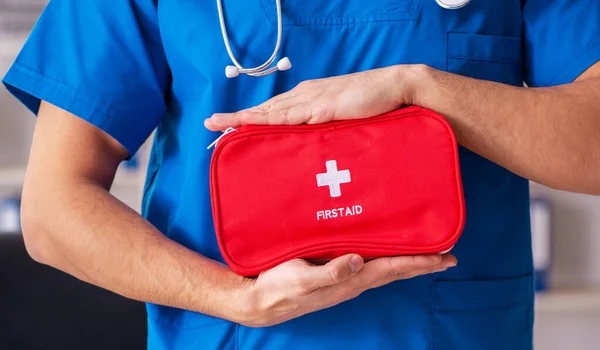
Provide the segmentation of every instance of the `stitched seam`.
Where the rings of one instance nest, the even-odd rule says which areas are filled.
[[[159,324],[163,326],[175,329],[181,331],[186,331],[204,328],[207,328],[219,325],[225,323],[218,322],[202,325],[186,327],[183,327],[168,323],[164,321],[163,321],[156,317],[152,318],[148,317],[149,321]]]
[[[464,56],[452,55],[448,55],[448,59],[466,60],[470,61],[487,62],[489,63],[506,64],[521,65],[521,61],[504,60],[490,59],[482,58],[478,57]]]
[[[259,1],[259,3],[262,9],[264,14],[268,21],[271,26],[274,26],[276,22],[273,19],[272,13],[269,8],[266,7],[264,1]],[[283,7],[283,4],[282,5]]]
[[[450,33],[446,33],[446,66],[445,70],[448,71],[449,71],[449,63],[450,41]]]
[[[343,27],[350,28],[362,25],[374,24],[391,23],[402,23],[415,22],[416,18],[412,19],[375,19],[355,21],[350,22],[336,23],[331,24],[327,23],[292,23],[284,24],[284,27]]]
[[[574,64],[578,61],[583,57],[587,55],[593,50],[599,46],[600,46],[600,41],[583,50],[583,52],[575,57],[574,59],[570,61],[570,63],[550,80],[550,85],[554,84],[556,80],[558,80],[564,73],[572,68]]]
[[[359,25],[363,25],[394,22],[415,22],[418,16],[417,11],[420,4],[421,0],[413,0],[409,9],[388,14],[375,14],[370,16],[366,15],[355,17],[327,17],[319,16],[311,17],[307,16],[294,18],[298,23],[283,23],[283,27],[344,27],[351,28]],[[263,11],[268,18],[269,23],[273,26],[276,25],[276,21],[272,20],[277,10],[273,4],[265,6],[264,1],[260,1]],[[340,21],[340,23],[326,23],[330,21]],[[410,17],[408,18],[394,18],[394,16]]]
[[[236,350],[239,350],[239,331],[240,325],[238,324],[236,324],[236,337],[235,339],[236,343],[235,348],[236,346]]]
[[[518,301],[509,303],[502,304],[498,304],[491,306],[472,307],[458,308],[440,308],[436,307],[434,311],[459,311],[463,312],[487,310],[496,310],[503,309],[509,307],[514,307],[524,305],[530,305],[532,301],[526,300],[522,301]]]
[[[430,328],[431,326],[430,335],[430,350],[434,350],[435,348],[434,344],[435,334],[435,328],[434,330],[435,324],[434,310],[435,306],[434,304],[435,302],[435,287],[434,282],[430,283],[430,298],[431,296],[430,303]]]
[[[28,74],[34,73],[36,75],[42,80],[46,80],[56,85],[61,86],[69,90],[74,94],[74,97],[82,102],[88,102],[92,101],[105,108],[107,112],[116,115],[121,115],[117,111],[107,104],[95,98],[88,95],[73,87],[69,85],[47,76],[17,61],[15,63],[15,67],[24,71]],[[79,97],[83,97],[90,101],[84,101]]]
[[[319,17],[306,16],[296,17],[295,20],[300,21],[304,21],[309,23],[313,23],[318,25],[320,21],[325,22],[334,21],[342,23],[367,23],[371,21],[384,21],[407,20],[403,18],[392,18],[395,16],[402,16],[407,15],[411,13],[412,9],[409,9],[405,11],[398,11],[393,13],[387,14],[380,14],[356,16],[351,16],[347,17],[341,16],[317,16]]]
[[[421,0],[413,0],[412,4],[411,5],[410,12],[414,12],[417,11],[418,7],[418,5],[420,5]]]
[[[531,279],[534,274],[533,272],[527,272],[523,274],[505,276],[492,278],[474,279],[465,278],[461,279],[437,279],[435,284],[442,285],[446,284],[465,283],[484,284],[492,282],[497,282],[501,283],[519,280]]]
[[[472,33],[466,32],[453,31],[448,33],[450,36],[472,38],[479,38],[483,39],[488,38],[495,38],[501,40],[509,41],[513,41],[518,43],[522,42],[523,39],[520,37],[508,35],[485,34]]]
[[[108,104],[94,97],[93,97],[70,85],[45,75],[17,61],[14,65],[15,68],[20,69],[27,74],[33,74],[41,80],[45,80],[55,85],[66,89],[80,102],[88,103],[91,102],[103,107],[106,111],[105,112],[111,117],[115,117],[115,116],[124,118],[125,116]],[[125,126],[124,123],[120,125]],[[163,110],[163,114],[165,113]]]
[[[150,174],[146,174],[151,176],[147,182],[148,182],[144,188],[142,194],[142,200],[141,207],[143,211],[144,216],[147,216],[149,213],[149,207],[151,204],[151,200],[153,196],[153,191],[155,190],[157,182],[157,176],[161,169],[161,164],[158,164],[157,168]]]
[[[474,34],[451,32],[447,32],[447,43],[446,47],[447,51],[447,65],[451,59],[487,62],[492,63],[522,65],[522,57],[518,57],[513,59],[499,59],[488,56],[495,56],[491,55],[476,56],[471,53],[460,52],[456,54],[456,50],[451,50],[452,44],[451,45],[452,37],[463,38],[468,41],[471,42],[476,39],[496,41],[501,47],[507,46],[512,47],[519,43],[519,48],[521,47],[522,39],[515,37],[490,35]],[[469,51],[468,47],[466,51]]]
[[[60,89],[68,93],[72,99],[71,105],[72,107],[76,104],[88,105],[92,104],[90,116],[92,118],[98,114],[109,117],[110,122],[127,131],[128,134],[133,135],[137,135],[137,132],[132,130],[131,126],[122,121],[127,120],[125,116],[107,104],[97,99],[92,97],[81,91],[69,85],[47,76],[19,62],[15,62],[13,67],[23,73],[33,77],[36,81],[36,86],[44,82],[58,89]],[[36,92],[40,92],[42,88],[36,88]],[[109,125],[103,124],[105,126]]]

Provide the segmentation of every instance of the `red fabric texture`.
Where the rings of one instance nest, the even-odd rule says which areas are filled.
[[[366,259],[389,256],[437,253],[451,249],[461,235],[465,219],[465,209],[459,165],[458,148],[453,131],[445,119],[436,113],[419,107],[409,107],[371,118],[314,125],[284,126],[244,126],[224,136],[216,146],[211,163],[210,185],[215,230],[222,255],[232,270],[241,275],[254,276],[290,259],[327,260],[349,253],[359,254]]]

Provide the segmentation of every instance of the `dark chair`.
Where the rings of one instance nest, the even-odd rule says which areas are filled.
[[[0,234],[0,349],[28,350],[33,349],[81,349],[92,350],[96,349],[127,350],[145,349],[147,336],[145,307],[143,303],[133,301],[85,283],[52,268],[34,262],[26,252],[21,234]]]

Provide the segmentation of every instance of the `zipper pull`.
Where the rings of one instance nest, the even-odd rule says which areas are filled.
[[[207,151],[208,150],[217,145],[218,142],[226,135],[232,132],[238,130],[232,127],[229,127],[224,131],[222,135],[221,135],[213,142],[207,147]]]

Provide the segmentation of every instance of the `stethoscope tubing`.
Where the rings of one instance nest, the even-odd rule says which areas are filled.
[[[272,65],[280,51],[283,33],[283,24],[281,0],[276,0],[277,14],[277,38],[275,47],[272,54],[268,60],[261,65],[253,68],[244,68],[236,58],[231,47],[223,11],[222,0],[217,0],[217,5],[222,36],[226,49],[231,60],[235,66],[227,67],[227,69],[231,68],[234,72],[230,76],[228,72],[228,77],[234,77],[243,74],[256,77],[266,76],[279,70],[286,70],[290,68],[291,64],[287,58],[283,59],[288,61],[280,69],[279,65],[267,68]],[[469,4],[472,0],[436,0],[437,4],[443,8],[453,10],[461,8]]]
[[[278,69],[275,67],[265,69],[274,62],[280,50],[283,32],[283,26],[282,13],[281,0],[276,0],[277,12],[277,26],[278,28],[276,46],[270,58],[261,65],[253,68],[244,68],[237,60],[232,50],[227,30],[223,11],[222,0],[217,0],[217,4],[222,35],[227,51],[233,64],[239,69],[239,73],[254,76],[262,76],[270,74]]]

